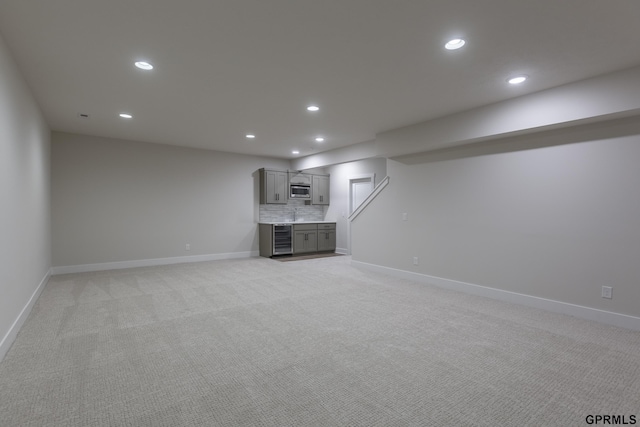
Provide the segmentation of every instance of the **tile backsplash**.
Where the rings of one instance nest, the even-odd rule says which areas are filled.
[[[297,220],[310,221],[323,221],[325,217],[325,206],[321,205],[306,205],[304,200],[289,200],[287,204],[259,204],[259,222],[284,222],[293,221],[295,211]]]

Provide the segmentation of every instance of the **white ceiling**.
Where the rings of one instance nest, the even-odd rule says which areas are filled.
[[[53,130],[258,155],[293,158],[374,139],[377,133],[640,64],[640,0],[182,0],[0,0],[0,30]],[[443,44],[454,37],[464,37],[468,44],[459,51],[445,51]],[[523,73],[531,78],[520,87],[506,84],[507,77]],[[134,68],[133,62],[146,59],[157,67],[149,73]],[[308,113],[305,106],[314,103],[322,109],[316,113]],[[120,111],[134,114],[132,121],[118,118]],[[322,134],[327,140],[320,144],[312,139]],[[256,133],[254,141],[244,138],[246,133]],[[79,112],[91,115],[89,120],[77,117]],[[301,150],[300,156],[291,155],[292,148]]]

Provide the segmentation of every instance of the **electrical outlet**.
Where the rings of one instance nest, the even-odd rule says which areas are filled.
[[[612,299],[612,287],[608,286],[602,286],[602,298]]]
[[[413,265],[419,265],[418,257],[413,257]]]
[[[188,251],[190,251],[190,244],[186,244],[185,246],[185,250]]]

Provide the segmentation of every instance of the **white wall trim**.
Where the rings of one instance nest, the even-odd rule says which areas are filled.
[[[442,288],[464,292],[470,294],[513,303],[557,313],[569,315],[580,318],[634,330],[640,330],[640,318],[623,314],[557,301],[493,288],[479,285],[402,270],[351,260],[351,266],[409,280],[435,285]]]
[[[29,300],[5,335],[0,342],[0,361],[2,361],[8,352],[16,338],[19,331],[28,317],[32,309],[49,279],[52,273],[52,269],[49,269],[34,292]]]
[[[348,255],[348,249],[344,248],[336,248],[335,251],[336,253],[344,255]]]
[[[360,213],[365,210],[368,205],[373,201],[388,184],[390,180],[390,176],[386,176],[383,180],[378,183],[378,184],[357,209],[352,212],[347,218],[349,222],[353,222]]]
[[[347,177],[348,181],[359,180],[370,180],[372,185],[372,191],[375,184],[375,173],[359,173],[361,174],[350,175]]]
[[[370,192],[369,194],[373,192],[375,188],[375,173],[365,173],[367,174],[362,174],[350,176],[348,178],[349,189],[348,194],[348,199],[347,203],[350,214],[357,210],[358,206],[356,206],[356,209],[352,209],[353,207],[352,202],[353,204],[353,188],[352,188],[354,181],[361,181],[368,180],[370,184]],[[366,197],[363,203],[367,201]]]
[[[52,275],[88,272],[111,270],[164,265],[221,260],[255,257],[259,256],[259,251],[247,251],[242,252],[211,254],[151,259],[125,261],[102,263],[52,267]]]

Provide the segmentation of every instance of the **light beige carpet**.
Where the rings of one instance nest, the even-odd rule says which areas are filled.
[[[640,333],[365,272],[350,267],[348,256],[286,263],[260,258],[68,275],[52,277],[4,361],[0,365],[0,426],[33,426],[582,426],[590,414],[640,415]]]

